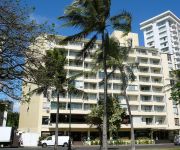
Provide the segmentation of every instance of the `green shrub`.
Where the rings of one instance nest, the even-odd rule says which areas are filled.
[[[131,140],[128,138],[121,138],[119,139],[115,139],[117,140],[113,139],[109,140],[108,143],[110,145],[127,145],[131,143]],[[139,139],[138,137],[136,141],[135,139],[135,143],[138,144],[154,144],[155,142],[156,141],[149,139],[151,138],[145,137],[139,137]],[[97,139],[89,141],[89,145],[100,145],[100,141],[97,137]],[[87,141],[86,143],[88,143]]]

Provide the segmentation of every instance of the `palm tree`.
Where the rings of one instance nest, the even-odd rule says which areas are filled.
[[[47,93],[48,90],[53,88],[57,95],[57,109],[56,118],[55,137],[55,142],[54,149],[57,150],[58,142],[58,132],[59,114],[59,103],[60,94],[64,95],[66,92],[67,78],[66,71],[64,67],[66,63],[66,58],[64,54],[64,49],[57,49],[55,48],[54,50],[50,50],[46,51],[46,55],[43,57],[42,62],[43,62],[41,66],[36,69],[32,69],[31,71],[32,71],[34,76],[33,77],[35,83],[38,87],[30,92],[30,94],[34,94],[34,93],[38,94]]]
[[[75,78],[77,78],[77,77],[82,75],[82,73],[85,74],[82,72],[79,73],[69,78],[68,79],[68,84],[67,91],[69,95],[69,101],[70,99],[69,104],[69,111],[70,109],[69,118],[69,137],[68,150],[71,150],[71,108],[72,110],[71,105],[71,97],[72,93],[75,94],[83,94],[83,98],[86,97],[87,97],[85,92],[79,89],[75,86]]]
[[[79,32],[71,36],[66,37],[62,42],[73,41],[79,40],[85,38],[90,37],[90,40],[87,42],[82,50],[80,55],[84,58],[89,54],[89,52],[93,47],[97,39],[100,38],[102,41],[101,47],[100,49],[103,53],[103,67],[105,76],[104,91],[104,104],[103,125],[103,150],[107,150],[107,112],[106,108],[107,98],[107,69],[106,58],[107,56],[105,44],[107,38],[109,34],[108,32],[108,28],[111,27],[114,29],[125,31],[125,33],[128,33],[131,29],[131,16],[128,12],[124,11],[121,13],[117,15],[112,17],[110,16],[111,0],[74,0],[72,4],[65,9],[65,15],[58,18],[63,21],[65,21],[64,22],[63,26],[70,27],[74,27],[79,29]]]
[[[130,105],[129,104],[129,99],[127,95],[126,90],[128,86],[129,81],[134,81],[135,77],[133,73],[133,68],[137,66],[137,64],[136,63],[132,64],[124,63],[126,62],[128,58],[128,54],[132,48],[131,49],[132,42],[130,41],[128,41],[128,45],[126,46],[121,46],[117,39],[113,38],[106,38],[109,39],[105,42],[108,44],[107,55],[107,67],[113,70],[108,75],[108,77],[109,77],[113,75],[115,70],[119,70],[120,72],[120,73],[119,77],[121,82],[120,83],[122,86],[120,92],[125,98],[128,110],[130,120],[131,130],[131,150],[135,150],[135,140],[134,133],[133,122]],[[102,61],[103,54],[102,53],[97,51],[94,56],[96,59],[96,67],[101,67],[103,62]],[[101,82],[104,82],[104,78],[103,81]]]

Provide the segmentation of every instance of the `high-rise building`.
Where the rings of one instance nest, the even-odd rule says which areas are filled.
[[[151,18],[145,21],[140,24],[142,30],[144,34],[144,37],[145,47],[153,47],[158,48],[161,52],[166,53],[168,53],[168,62],[169,68],[174,69],[180,69],[180,19],[174,14],[170,11],[166,11],[166,12]]]
[[[168,139],[172,137],[174,131],[179,130],[179,121],[178,108],[173,108],[173,104],[172,100],[169,100],[170,95],[170,91],[164,91],[164,85],[168,85],[170,83],[169,76],[169,72],[167,54],[161,53],[154,48],[139,47],[138,35],[134,33],[129,33],[127,37],[122,37],[122,32],[118,31],[114,31],[111,35],[117,38],[120,42],[125,44],[127,38],[132,40],[133,49],[129,55],[128,62],[139,62],[139,67],[133,71],[137,79],[134,82],[130,83],[127,89],[127,93],[129,97],[129,101],[132,113],[136,137],[145,137],[158,138],[159,140]],[[85,122],[85,117],[90,111],[92,107],[96,105],[98,100],[104,93],[103,87],[100,83],[102,80],[104,75],[103,71],[99,70],[94,74],[85,75],[77,78],[75,84],[76,82],[77,87],[85,91],[89,98],[84,100],[82,95],[71,95],[71,102],[72,114],[71,125],[72,137],[74,141],[79,141],[86,137],[97,138],[98,134],[96,127],[92,127]],[[51,97],[49,100],[45,95],[33,95],[29,104],[22,103],[20,109],[20,113],[19,130],[26,132],[35,132],[41,134],[54,134],[55,128],[55,120],[57,105],[56,96],[52,89],[51,91],[50,89]],[[66,68],[69,76],[79,73],[79,71],[85,71],[87,72],[91,70],[93,63],[92,58],[89,56],[81,62],[77,63],[75,61],[78,54],[88,40],[83,40],[78,42],[70,42],[63,46],[67,51],[66,56],[68,62]],[[68,94],[60,97],[60,113],[59,132],[62,134],[68,134],[69,125],[68,120],[70,111],[68,105],[69,107],[70,100],[69,93]],[[120,103],[123,108],[127,108],[124,97],[120,95],[120,90],[122,85],[119,76],[119,72],[118,69],[108,82],[108,94],[115,95],[119,98]],[[119,136],[124,137],[130,137],[130,124],[122,125],[119,131]],[[42,47],[43,50],[55,47],[63,47],[58,45],[58,41],[61,37],[57,36],[55,42],[44,42],[46,48]],[[101,42],[99,40],[91,51],[95,51],[100,46]],[[34,85],[29,84],[24,90],[32,89]]]

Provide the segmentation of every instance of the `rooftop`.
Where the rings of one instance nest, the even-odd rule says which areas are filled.
[[[178,22],[180,23],[180,19],[173,13],[169,10],[160,14],[145,21],[141,23],[140,22],[141,29],[145,28],[143,27],[153,22],[161,19],[167,17],[167,18],[171,18],[172,20],[172,18]]]

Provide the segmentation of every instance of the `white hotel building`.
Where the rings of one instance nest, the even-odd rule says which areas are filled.
[[[168,53],[168,64],[171,69],[180,69],[180,18],[179,18],[174,14],[170,11],[167,11],[163,13],[147,20],[141,23],[140,25],[142,30],[144,34],[144,37],[145,47],[153,47],[157,48],[163,52]]]
[[[133,42],[133,49],[129,55],[128,62],[134,62],[138,60],[139,64],[138,70],[134,70],[137,79],[134,82],[130,83],[127,92],[129,96],[135,131],[135,137],[150,137],[156,139],[163,140],[172,139],[174,133],[180,129],[179,124],[179,111],[177,107],[173,108],[173,104],[172,100],[169,100],[170,92],[164,90],[164,86],[170,83],[167,54],[159,52],[157,49],[153,48],[139,47],[138,35],[134,33],[129,33],[127,37],[121,38],[122,32],[118,31],[114,31],[112,35],[119,39],[120,43],[124,43],[126,39],[131,38]],[[84,137],[89,137],[93,138],[98,137],[98,133],[95,127],[90,127],[85,121],[85,116],[89,113],[91,108],[96,105],[99,98],[103,93],[103,87],[98,84],[103,79],[103,72],[97,70],[97,74],[91,75],[83,76],[76,79],[76,83],[88,94],[88,100],[82,98],[82,95],[72,95],[72,125],[71,123],[72,137],[74,141],[80,141]],[[20,113],[19,130],[26,132],[35,132],[40,134],[54,134],[55,128],[56,100],[52,93],[50,101],[42,95],[33,95],[30,104],[22,104],[20,108]],[[85,60],[78,64],[75,61],[77,55],[82,48],[86,40],[74,43],[69,43],[63,48],[67,49],[67,57],[68,63],[66,67],[70,76],[81,71],[90,71],[92,65],[92,61],[91,57],[87,57]],[[60,98],[60,117],[59,130],[61,134],[68,134],[68,130],[69,126],[68,121],[70,111],[68,107],[69,101],[68,93],[66,96]],[[118,70],[113,77],[108,80],[108,93],[114,95],[119,95],[119,100],[122,106],[127,107],[124,98],[120,94],[120,90],[121,86],[119,77],[118,76]],[[130,137],[130,125],[122,125],[119,131],[119,137]],[[60,46],[55,43],[45,43],[42,50]],[[101,42],[99,41],[94,48],[94,50],[98,47]],[[24,87],[24,91],[26,91],[28,87]],[[57,36],[57,42],[60,37]]]

